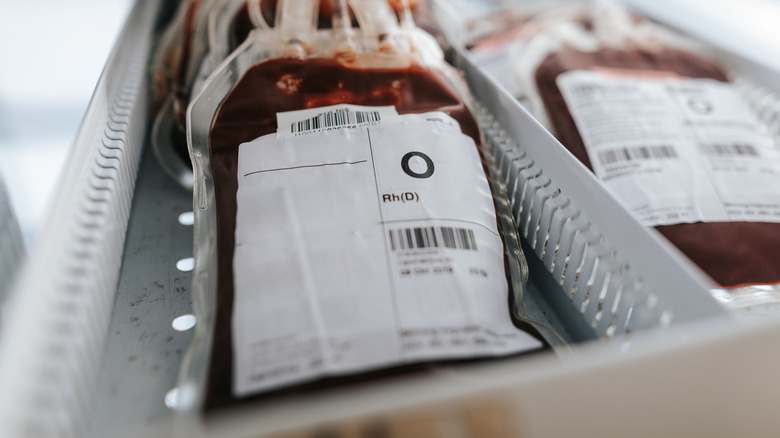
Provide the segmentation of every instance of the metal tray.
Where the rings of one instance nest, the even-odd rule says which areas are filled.
[[[177,373],[191,336],[188,316],[191,312],[189,261],[192,255],[192,231],[186,213],[192,211],[192,195],[164,173],[149,147],[150,116],[147,112],[148,63],[163,0],[138,0],[99,82],[66,167],[52,215],[8,306],[0,343],[0,422],[10,436],[123,436],[219,433],[220,419],[207,426],[197,419],[175,415]],[[397,409],[500,388],[510,381],[538,376],[542,367],[562,372],[592,356],[586,347],[565,348],[562,343],[596,342],[603,348],[624,352],[643,335],[649,338],[687,330],[676,325],[723,318],[724,313],[707,292],[711,284],[673,248],[635,221],[530,115],[464,58],[461,62],[480,108],[480,118],[501,170],[499,174],[512,198],[532,271],[524,302],[525,312],[562,333],[562,339],[550,337],[559,354],[445,368],[438,371],[333,391],[306,400],[282,400],[231,425],[232,435],[269,433]],[[616,357],[597,349],[595,354],[608,363]],[[563,269],[567,255],[570,266],[579,266],[579,272]]]

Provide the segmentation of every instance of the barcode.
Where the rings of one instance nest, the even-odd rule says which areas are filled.
[[[354,111],[348,108],[341,108],[331,111],[321,113],[314,117],[304,120],[291,123],[291,133],[297,133],[326,128],[332,128],[368,122],[376,122],[382,120],[379,111]]]
[[[759,152],[753,145],[747,144],[701,144],[700,146],[705,153],[712,156],[731,156],[754,157],[759,157]]]
[[[605,165],[622,162],[637,160],[676,158],[677,154],[675,150],[671,146],[665,145],[659,146],[645,146],[629,148],[615,149],[599,152],[599,158],[603,166]]]
[[[389,237],[392,251],[414,249],[437,248],[442,247],[454,249],[477,250],[476,242],[473,230],[464,228],[442,227],[419,227],[412,228],[389,230]]]

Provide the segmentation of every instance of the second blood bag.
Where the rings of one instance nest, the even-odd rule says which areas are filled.
[[[780,154],[773,134],[722,67],[701,54],[705,49],[690,41],[643,20],[610,3],[598,2],[590,6],[577,5],[551,11],[526,24],[513,50],[512,62],[528,107],[580,161],[590,168],[643,224],[655,227],[722,287],[730,290],[739,303],[747,303],[755,292],[754,304],[765,301],[780,284]],[[725,295],[725,302],[732,303],[733,299]]]
[[[480,143],[480,130],[468,107],[468,95],[459,77],[445,65],[435,40],[415,27],[407,10],[395,15],[385,1],[357,1],[350,3],[361,28],[353,30],[343,2],[331,1],[332,29],[316,30],[317,3],[279,1],[273,29],[257,29],[208,81],[189,109],[188,135],[195,172],[196,260],[193,290],[200,329],[184,365],[185,380],[200,388],[197,406],[214,408],[256,395],[318,386],[424,363],[511,355],[542,348],[547,344],[519,310],[527,271],[504,200],[494,195]]]

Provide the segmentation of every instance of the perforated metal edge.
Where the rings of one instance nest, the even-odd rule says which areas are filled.
[[[665,310],[656,305],[652,295],[629,269],[628,264],[617,256],[617,252],[572,203],[533,160],[509,138],[488,110],[483,108],[480,114],[482,124],[489,127],[489,147],[498,158],[500,177],[509,189],[513,216],[521,236],[526,239],[528,245],[552,275],[554,280],[592,330],[595,337],[606,338],[626,333],[633,323],[634,310],[643,315],[642,324],[650,326],[662,325]]]
[[[146,65],[157,2],[146,1],[136,3],[99,81],[72,149],[40,239],[7,304],[6,316],[0,338],[0,420],[3,434],[11,436],[84,436],[94,401],[96,382],[112,308],[137,169],[146,127]]]
[[[25,258],[25,249],[22,238],[21,231],[19,227],[13,207],[4,183],[2,174],[0,174],[0,312],[7,293],[10,288],[18,270]],[[0,315],[0,325],[2,322],[2,315]]]

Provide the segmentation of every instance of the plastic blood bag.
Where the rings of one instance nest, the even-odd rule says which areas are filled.
[[[317,31],[317,3],[280,1],[273,29],[255,30],[246,45],[212,79],[192,105],[189,118],[191,145],[196,166],[196,202],[204,208],[197,246],[205,263],[195,270],[217,279],[195,294],[211,297],[210,354],[198,358],[209,363],[205,407],[223,406],[248,397],[369,376],[422,363],[512,355],[544,347],[545,342],[516,309],[527,273],[512,227],[503,227],[480,148],[480,131],[467,106],[465,89],[433,48],[437,46],[407,18],[398,19],[385,1],[356,1],[351,4],[361,28],[353,28],[344,2],[330,2],[332,28]]]
[[[551,129],[563,145],[607,184],[641,222],[657,229],[725,289],[756,288],[764,298],[762,286],[780,283],[780,212],[777,208],[780,190],[780,157],[775,140],[722,68],[696,51],[703,50],[693,43],[631,15],[616,5],[601,2],[597,8],[571,7],[541,16],[525,27],[514,51],[513,65],[527,95],[529,108]]]

